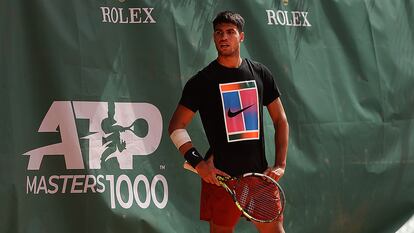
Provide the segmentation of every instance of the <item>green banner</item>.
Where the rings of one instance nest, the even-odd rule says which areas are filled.
[[[183,160],[171,142],[166,129],[186,81],[217,57],[212,35],[212,20],[219,11],[228,10],[239,12],[246,21],[242,56],[263,63],[272,71],[281,92],[290,127],[290,138],[286,173],[281,182],[287,197],[284,226],[287,232],[377,233],[402,232],[411,224],[410,219],[414,214],[414,23],[414,2],[409,0],[384,1],[374,0],[357,1],[251,0],[175,0],[171,1],[153,0],[84,1],[4,0],[0,2],[1,141],[0,194],[0,232],[8,233],[137,232],[208,232],[208,223],[199,221],[200,178],[182,169]],[[192,138],[200,151],[205,152],[208,146],[198,115],[188,128]],[[274,162],[273,124],[267,115],[265,121],[268,161]],[[237,226],[236,232],[255,232],[253,225],[242,219]]]

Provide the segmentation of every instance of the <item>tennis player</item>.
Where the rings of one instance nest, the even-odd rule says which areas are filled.
[[[213,61],[189,80],[185,85],[182,96],[170,122],[169,129],[170,136],[174,144],[189,163],[195,168],[202,179],[202,186],[200,204],[200,219],[209,222],[211,233],[233,233],[241,214],[228,193],[220,185],[215,175],[230,176],[236,176],[250,172],[264,173],[277,181],[284,175],[286,164],[289,128],[279,91],[272,74],[264,65],[246,58],[242,59],[240,55],[240,46],[245,36],[243,31],[244,19],[237,13],[226,11],[218,14],[213,22],[214,32],[213,36],[218,55],[217,59]],[[210,147],[205,158],[196,150],[186,129],[197,110],[199,112]],[[274,166],[269,166],[265,154],[265,145],[263,121],[263,106],[266,106],[274,125],[276,154]],[[282,215],[271,223],[261,223],[253,222],[260,233],[267,233],[284,232]]]

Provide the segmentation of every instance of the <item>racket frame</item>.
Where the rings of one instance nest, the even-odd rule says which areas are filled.
[[[241,211],[244,216],[251,220],[262,223],[268,223],[273,221],[279,217],[283,212],[285,207],[285,194],[282,188],[278,182],[269,176],[260,173],[256,173],[252,172],[253,173],[246,173],[242,175],[239,177],[229,177],[229,178],[218,175],[217,174],[217,178],[220,184],[231,196],[237,208]],[[250,176],[254,176],[263,178],[267,179],[278,187],[280,200],[282,207],[278,215],[277,215],[272,219],[265,220],[261,219],[258,219],[252,216],[244,210],[238,201],[234,192],[225,182],[231,180],[235,180],[243,178]],[[198,174],[198,172],[187,162],[186,161],[183,165],[184,168],[194,173]]]

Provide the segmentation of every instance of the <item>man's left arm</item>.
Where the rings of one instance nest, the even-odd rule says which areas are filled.
[[[280,98],[276,98],[275,100],[270,103],[267,107],[269,113],[273,123],[275,130],[275,134],[274,138],[276,151],[275,154],[275,163],[273,167],[269,167],[265,172],[265,174],[273,178],[277,181],[284,175],[286,164],[288,145],[289,131],[289,127],[286,115]]]

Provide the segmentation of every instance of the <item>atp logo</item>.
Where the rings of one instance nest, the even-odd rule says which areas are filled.
[[[157,149],[160,143],[162,135],[162,117],[160,112],[154,105],[147,103],[124,103],[102,102],[68,101],[54,101],[45,116],[37,132],[42,133],[60,132],[61,142],[54,144],[45,146],[28,151],[23,154],[29,156],[28,170],[39,170],[45,156],[64,156],[66,169],[85,169],[84,161],[82,156],[76,124],[76,119],[84,119],[89,120],[89,135],[81,138],[89,141],[89,154],[88,163],[89,169],[100,169],[103,164],[110,160],[117,160],[120,169],[133,169],[133,156],[142,156],[151,154]],[[146,126],[146,132],[142,133],[142,125]]]

